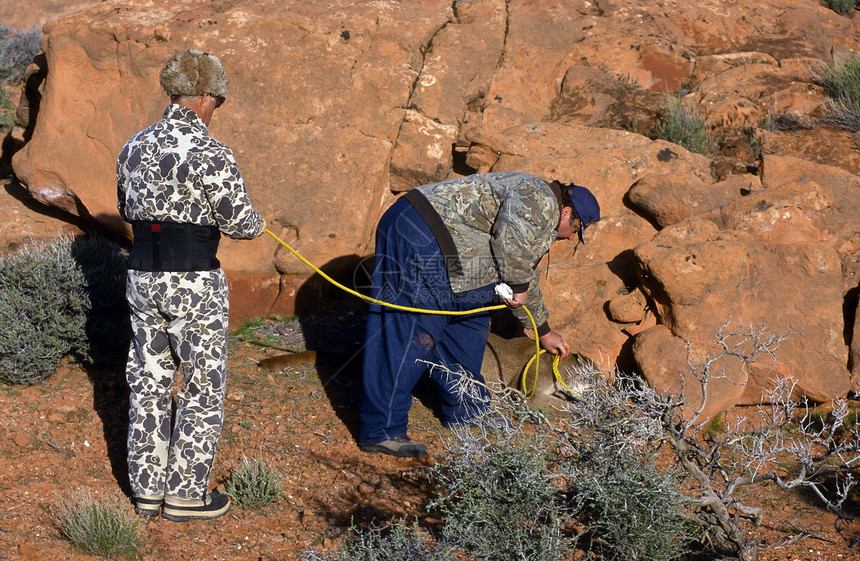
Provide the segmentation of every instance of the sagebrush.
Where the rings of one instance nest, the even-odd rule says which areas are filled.
[[[667,561],[685,557],[689,552],[688,544],[692,527],[680,516],[684,506],[684,498],[672,473],[659,470],[650,457],[643,457],[624,450],[612,453],[604,447],[594,446],[592,441],[575,460],[564,462],[562,469],[566,470],[571,484],[568,492],[575,515],[587,530],[588,547],[606,561],[623,561],[634,559],[645,561]]]
[[[244,458],[239,467],[233,471],[226,485],[226,492],[230,497],[236,507],[244,509],[257,509],[277,501],[283,496],[281,485],[283,477],[264,460],[255,458]]]
[[[77,548],[84,553],[108,559],[112,559],[118,556],[134,557],[142,544],[141,532],[143,524],[140,519],[131,514],[126,500],[119,496],[97,500],[89,491],[71,495],[57,504],[53,511],[53,520],[61,534]]]
[[[511,426],[510,430],[499,439],[495,437],[496,431],[481,430],[476,434],[462,428],[455,431],[456,441],[446,444],[446,452],[431,469],[441,493],[432,505],[442,515],[444,522],[442,532],[445,543],[478,559],[489,561],[507,561],[513,559],[527,559],[533,561],[555,561],[572,548],[574,541],[562,531],[569,518],[558,498],[559,489],[548,466],[548,458],[541,438],[535,439],[524,438],[520,427]]]
[[[351,538],[342,542],[337,550],[324,554],[309,550],[305,551],[302,557],[302,561],[454,561],[455,558],[449,549],[427,539],[421,532],[417,524],[408,525],[404,520],[395,520],[386,528],[375,527],[364,529],[353,526],[351,530]]]
[[[8,91],[4,88],[0,88],[0,128],[5,128],[7,129],[11,127],[15,124],[15,116],[16,106],[13,102]]]
[[[128,347],[128,315],[124,297],[125,273],[125,255],[119,247],[101,238],[93,237],[71,238],[63,237],[48,243],[29,243],[12,255],[0,260],[0,381],[12,384],[33,384],[44,380],[53,373],[64,356],[73,355],[92,363],[121,359]]]
[[[700,117],[696,111],[678,97],[674,96],[666,96],[663,109],[660,115],[658,127],[658,137],[677,144],[692,152],[703,154],[707,153],[713,146],[713,140],[707,131],[704,119]]]
[[[11,30],[8,26],[0,24],[0,81],[3,85],[21,80],[27,67],[33,60],[40,50],[41,31],[37,29],[26,31]]]

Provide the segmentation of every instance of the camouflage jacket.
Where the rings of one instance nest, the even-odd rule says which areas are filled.
[[[243,239],[253,238],[261,233],[262,219],[252,206],[231,150],[208,134],[207,126],[192,110],[176,104],[170,104],[158,122],[134,135],[126,144],[118,157],[117,168],[118,210],[124,220],[186,223],[217,227],[226,236]]]
[[[535,271],[538,262],[556,238],[560,211],[560,200],[547,183],[536,177],[525,173],[504,172],[475,175],[415,188],[428,200],[450,234],[459,257],[459,268],[454,260],[448,260],[448,272],[452,290],[457,293],[504,281],[517,292],[528,291],[528,307],[539,327],[538,332],[542,335],[549,332],[548,314]],[[514,311],[515,316],[528,328],[533,327],[525,312],[520,309]]]

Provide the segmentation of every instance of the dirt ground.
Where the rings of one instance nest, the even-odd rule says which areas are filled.
[[[296,559],[306,547],[330,544],[353,520],[386,519],[420,512],[424,496],[420,473],[427,460],[402,460],[360,453],[354,443],[356,382],[351,371],[340,372],[336,391],[326,391],[313,364],[303,364],[281,371],[260,371],[255,363],[266,354],[258,346],[232,341],[226,419],[213,476],[213,486],[220,486],[245,457],[263,458],[284,475],[284,499],[259,513],[235,509],[219,521],[176,524],[158,518],[146,523],[145,559]],[[89,489],[102,496],[127,491],[128,483],[124,464],[127,396],[121,372],[89,371],[67,360],[44,385],[33,387],[1,387],[0,406],[4,419],[0,437],[0,559],[52,560],[85,558],[61,540],[51,521],[52,504],[78,489]],[[437,447],[440,427],[427,411],[418,411],[413,420],[413,434]]]
[[[423,471],[442,450],[442,441],[448,434],[428,406],[416,399],[411,418],[411,436],[427,443],[431,455],[426,459],[401,459],[361,453],[355,443],[359,384],[355,362],[348,359],[361,337],[361,319],[356,311],[342,310],[320,316],[271,324],[266,339],[279,348],[273,349],[231,338],[226,419],[214,470],[213,487],[223,486],[230,473],[246,457],[263,458],[284,475],[284,499],[260,511],[233,510],[221,519],[177,524],[157,518],[145,522],[143,560],[293,560],[306,548],[334,548],[351,522],[384,522],[394,517],[416,517],[424,526],[439,522],[424,510],[431,493]],[[0,560],[89,560],[63,541],[51,521],[52,507],[69,494],[85,488],[105,497],[128,491],[124,461],[126,428],[127,394],[120,367],[111,371],[88,370],[68,360],[41,386],[0,388]],[[765,485],[746,498],[767,510],[763,527],[748,531],[766,545],[761,560],[860,560],[860,551],[850,547],[860,532],[857,522],[837,533],[835,517],[795,494],[787,494]],[[281,370],[260,370],[258,361],[273,353],[317,347],[316,356]],[[801,529],[815,535],[791,540]],[[336,330],[340,337],[328,338]]]
[[[58,211],[54,211],[33,200],[24,187],[17,183],[7,180],[0,180],[0,256],[13,252],[22,244],[30,240],[50,240],[60,235],[77,235],[84,232],[81,228],[72,223],[72,217],[65,217]]]

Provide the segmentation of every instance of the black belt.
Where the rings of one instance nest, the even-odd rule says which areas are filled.
[[[185,223],[133,221],[134,243],[129,257],[128,268],[138,270],[156,272],[174,272],[210,270],[220,268],[220,263],[216,256],[221,233],[216,226],[207,226]]]

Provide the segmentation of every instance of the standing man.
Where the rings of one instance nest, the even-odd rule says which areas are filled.
[[[219,58],[197,50],[187,50],[172,57],[161,71],[159,80],[171,100],[160,121],[133,136],[122,149],[117,162],[118,208],[121,217],[132,225],[135,240],[129,258],[127,292],[133,334],[127,366],[127,381],[130,388],[130,421],[128,439],[128,470],[137,514],[156,517],[161,509],[163,518],[177,522],[220,517],[230,509],[229,496],[209,492],[211,469],[222,425],[225,389],[229,300],[227,283],[216,254],[221,232],[232,238],[251,239],[265,231],[265,220],[253,209],[231,150],[208,134],[207,127],[215,109],[224,104],[228,81]],[[181,378],[173,408],[174,378],[181,369]]]
[[[600,217],[599,204],[586,187],[544,181],[530,174],[506,172],[481,174],[415,188],[394,203],[381,218],[376,231],[376,259],[372,282],[374,298],[403,306],[435,310],[462,311],[491,305],[496,283],[507,283],[514,293],[502,300],[527,329],[533,327],[522,306],[527,304],[538,326],[536,335],[545,350],[566,357],[571,347],[548,325],[548,314],[538,283],[535,267],[555,239],[572,239]],[[417,314],[371,304],[363,361],[363,390],[360,415],[359,446],[363,451],[405,457],[425,456],[426,446],[409,438],[406,432],[413,388],[428,367],[423,360],[482,383],[480,371],[490,326],[489,312],[460,316]],[[466,424],[482,415],[489,407],[489,394],[481,384],[466,384],[472,391],[464,392],[461,378],[430,368],[430,375],[442,396],[442,422],[447,426]]]

